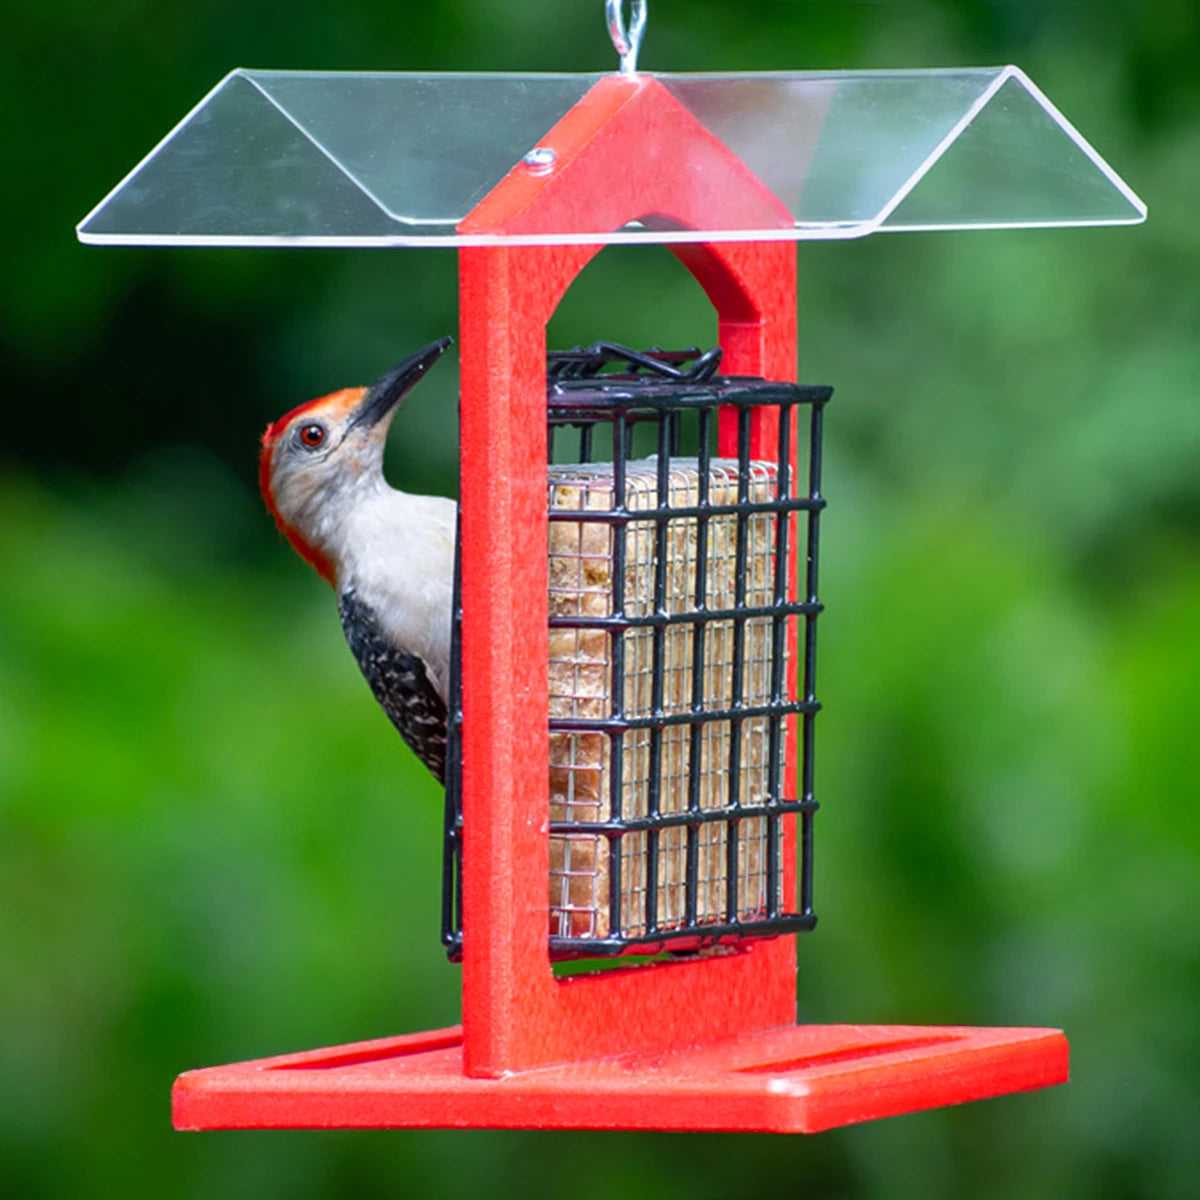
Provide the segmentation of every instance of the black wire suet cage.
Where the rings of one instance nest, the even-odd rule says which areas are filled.
[[[550,955],[553,959],[681,952],[812,929],[813,758],[818,580],[822,413],[833,389],[718,374],[721,350],[642,351],[602,342],[547,356],[550,697]],[[461,692],[457,645],[461,613],[456,590],[447,776],[443,935],[451,959],[461,958]],[[782,821],[794,813],[799,820],[798,904],[786,895]],[[779,436],[767,455],[751,453],[754,413],[774,408]],[[724,420],[736,443],[734,456],[718,456],[718,425]],[[785,771],[787,730],[793,720],[797,773]],[[798,590],[792,585],[797,558],[804,564]]]

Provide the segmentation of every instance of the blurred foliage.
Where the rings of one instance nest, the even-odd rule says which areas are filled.
[[[948,1197],[1192,1198],[1200,1175],[1200,1039],[1195,1012],[1200,989],[1200,555],[1200,232],[1200,9],[1190,0],[1085,4],[1038,0],[655,2],[644,63],[659,70],[1021,63],[1151,204],[1143,229],[888,237],[800,248],[802,375],[838,388],[829,416],[819,750],[818,933],[801,940],[799,998],[804,1020],[1061,1024],[1072,1037],[1071,1087],[841,1131],[814,1139],[495,1133],[173,1135],[166,1092],[180,1068],[452,1023],[459,980],[438,947],[439,796],[373,705],[343,646],[329,595],[278,539],[254,495],[255,437],[266,421],[308,396],[370,378],[414,346],[456,327],[454,259],[448,252],[102,251],[76,245],[72,224],[230,66],[597,70],[612,64],[596,0],[454,0],[413,8],[356,0],[334,7],[10,1],[0,51],[0,111],[7,115],[0,357],[8,387],[0,468],[0,1188],[2,1197],[458,1195]],[[589,268],[554,320],[551,340],[708,341],[713,321],[699,292],[666,252],[608,250]],[[397,421],[388,470],[414,489],[454,490],[455,378],[441,368]]]

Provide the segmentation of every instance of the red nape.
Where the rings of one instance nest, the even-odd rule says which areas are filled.
[[[274,454],[280,436],[299,415],[315,414],[317,410],[330,409],[339,415],[359,402],[366,389],[357,387],[343,389],[301,404],[269,425],[262,436],[259,465],[259,479],[260,491],[268,510],[278,527],[298,554],[315,569],[320,576],[331,584],[335,584],[333,565],[330,559],[288,524],[278,509],[273,496],[272,475]]]

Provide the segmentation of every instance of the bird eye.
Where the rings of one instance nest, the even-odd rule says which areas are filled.
[[[300,442],[306,447],[312,449],[318,448],[325,442],[326,432],[322,424],[312,423],[302,427],[298,434]]]

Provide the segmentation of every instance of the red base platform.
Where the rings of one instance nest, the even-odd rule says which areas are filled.
[[[1068,1044],[1062,1032],[1050,1029],[832,1025],[787,1027],[729,1039],[706,1047],[647,1057],[586,1062],[522,1072],[497,1079],[468,1078],[462,1074],[462,1033],[458,1027],[189,1072],[178,1078],[172,1095],[176,1129],[406,1127],[676,1130],[813,1133],[847,1124],[1062,1083],[1068,1079]]]

